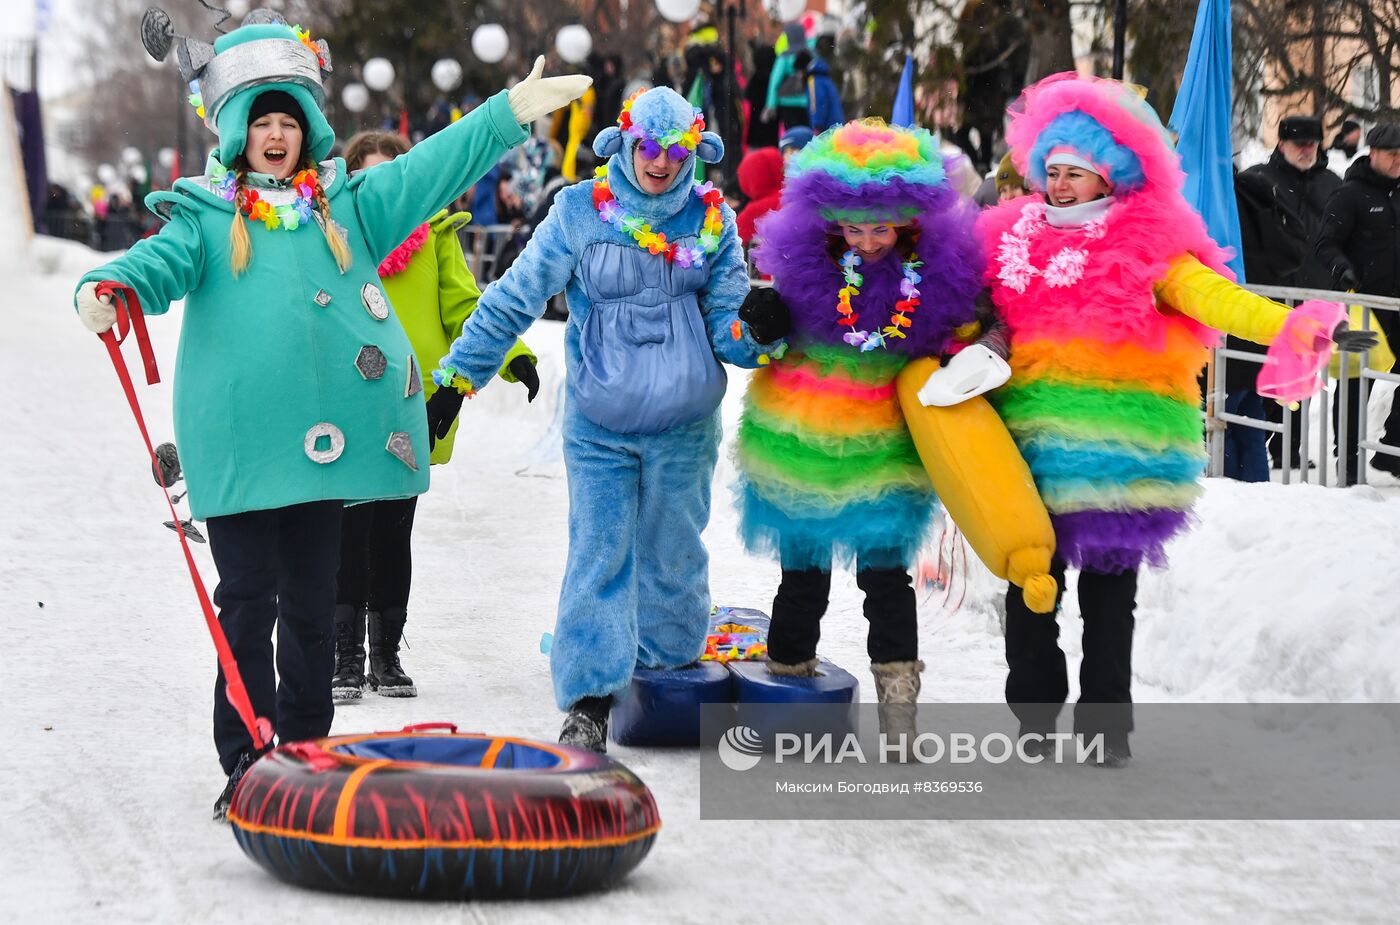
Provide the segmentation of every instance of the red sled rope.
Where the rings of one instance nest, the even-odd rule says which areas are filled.
[[[101,282],[96,289],[97,296],[109,296],[118,313],[115,327],[99,335],[107,349],[151,460],[153,471],[161,471],[121,348],[130,333],[134,333],[149,385],[161,381],[138,297],[134,289],[112,282]],[[250,734],[254,748],[260,751],[271,745],[272,725],[266,718],[256,716],[234,658],[198,569],[184,531],[176,530],[197,595],[224,674],[226,695]],[[180,524],[168,487],[162,483],[162,489],[174,522]]]

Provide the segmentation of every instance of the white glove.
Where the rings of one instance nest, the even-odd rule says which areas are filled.
[[[508,102],[517,123],[528,126],[536,119],[553,112],[582,96],[592,83],[592,78],[584,75],[574,75],[546,78],[542,78],[545,59],[541,56],[536,59],[533,69],[527,77],[508,90]]]
[[[983,394],[1002,385],[1010,378],[1011,370],[1005,360],[983,345],[975,343],[965,348],[951,359],[948,364],[932,373],[917,395],[923,405],[944,407],[955,405],[975,396]]]
[[[81,286],[76,295],[76,305],[80,318],[85,326],[94,333],[99,334],[105,333],[114,326],[117,316],[117,310],[112,304],[110,295],[98,296],[96,292],[98,282],[89,281]]]

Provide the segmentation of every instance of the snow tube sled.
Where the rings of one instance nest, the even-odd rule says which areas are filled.
[[[924,406],[917,394],[940,364],[934,358],[919,358],[906,365],[897,376],[897,391],[904,418],[921,460],[939,498],[975,553],[994,575],[1021,587],[1026,605],[1035,613],[1053,612],[1058,587],[1049,572],[1056,541],[1051,522],[1028,467],[1003,421],[984,397],[976,396],[951,406]]]
[[[551,897],[607,888],[622,879],[647,856],[661,824],[652,793],[630,770],[605,756],[577,748],[508,737],[459,732],[447,724],[423,724],[398,732],[334,737],[280,746],[249,768],[235,792],[228,817],[238,843],[248,856],[282,880],[316,889],[386,896],[452,900]],[[427,734],[426,729],[447,729],[444,734]]]
[[[614,742],[628,746],[693,747],[700,742],[701,708],[708,703],[729,703],[731,699],[731,675],[724,666],[711,661],[703,661],[689,667],[674,669],[635,669],[631,685],[618,697],[611,711],[609,724]]]
[[[813,731],[813,717],[826,721],[834,712],[813,710],[809,716],[791,705],[852,704],[858,700],[859,683],[851,674],[823,659],[815,679],[773,676],[766,667],[766,638],[770,622],[767,613],[751,608],[717,607],[711,616],[706,651],[698,663],[681,669],[637,669],[628,690],[618,697],[610,716],[610,735],[616,743],[631,746],[695,747],[701,745],[700,712],[705,703],[735,703],[738,720],[768,736],[774,731],[788,731],[794,721],[805,731]],[[844,714],[822,731],[844,733],[852,729],[849,717]]]

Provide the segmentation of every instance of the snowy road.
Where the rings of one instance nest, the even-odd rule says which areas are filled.
[[[665,825],[650,857],[610,894],[548,904],[432,905],[321,895],[281,885],[241,855],[227,829],[205,821],[222,781],[208,736],[214,659],[176,543],[160,523],[167,515],[104,351],[67,307],[82,255],[73,252],[7,282],[7,330],[0,344],[1,600],[6,646],[0,678],[6,748],[0,753],[1,921],[241,922],[272,915],[288,921],[457,922],[862,921],[900,917],[922,921],[1395,921],[1394,874],[1400,867],[1400,823],[1078,822],[701,822],[695,754],[613,748],[655,791]],[[1203,527],[1177,545],[1173,571],[1144,579],[1136,656],[1139,700],[1400,700],[1400,610],[1395,593],[1400,496],[1396,487],[1331,491],[1211,482],[1201,510]],[[543,323],[527,339],[540,354],[544,395],[529,406],[520,387],[498,382],[467,406],[453,464],[434,471],[434,491],[420,503],[406,665],[423,694],[416,700],[369,699],[336,715],[338,734],[444,719],[466,728],[553,739],[559,727],[538,637],[550,628],[565,552],[566,487],[550,422],[562,373],[561,328]],[[929,600],[921,615],[926,701],[998,701],[1004,678],[993,579],[978,572],[960,611],[950,617]],[[709,539],[716,601],[766,607],[775,588],[776,566],[741,553],[729,491],[733,468],[721,462]],[[869,699],[860,599],[849,574],[837,576],[822,650],[859,677]],[[140,390],[155,439],[169,439],[169,391],[166,385]],[[151,324],[165,375],[173,371],[179,309]],[[1071,658],[1078,654],[1073,604],[1062,617]],[[734,375],[726,413],[732,425],[742,378]],[[212,589],[214,571],[203,548],[201,566]],[[1151,743],[1138,739],[1139,760],[1150,761]]]

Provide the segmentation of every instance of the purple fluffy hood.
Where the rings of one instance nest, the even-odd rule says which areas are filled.
[[[886,349],[913,356],[937,355],[946,349],[952,330],[975,319],[975,299],[980,290],[984,261],[973,229],[977,210],[945,182],[936,146],[926,131],[876,126],[867,121],[839,126],[818,137],[789,167],[781,196],[781,207],[758,221],[754,263],[769,276],[792,313],[794,341],[839,344],[851,329],[838,324],[837,296],[844,283],[838,260],[844,245],[832,248],[830,235],[839,238],[838,218],[845,221],[882,221],[916,227],[918,234],[913,250],[921,261],[920,305],[912,314],[907,339],[886,339]],[[858,267],[864,282],[851,302],[859,317],[858,329],[875,330],[887,325],[900,293],[903,256],[897,248],[878,261]],[[901,157],[884,158],[882,145],[888,145],[891,136],[908,134],[917,141],[917,154],[911,157],[908,137],[900,141]]]

